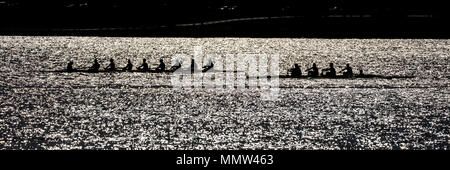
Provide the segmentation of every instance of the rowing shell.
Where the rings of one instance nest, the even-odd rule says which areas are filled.
[[[130,70],[101,70],[97,71],[89,70],[74,70],[70,71],[64,70],[57,70],[45,71],[41,71],[39,72],[50,73],[217,73],[224,72],[222,73],[228,72],[226,73],[231,73],[244,72],[242,71],[238,71],[222,70],[208,69],[202,70],[198,70],[192,71],[189,69],[180,69],[176,70]]]
[[[415,78],[415,76],[385,76],[379,75],[367,74],[365,75],[355,75],[351,77],[347,76],[336,76],[332,77],[322,76],[316,77],[304,76],[300,76],[294,77],[290,75],[269,76],[263,77],[250,77],[253,78],[258,78],[256,79],[263,78],[269,78],[269,79],[273,78],[288,79],[359,79],[357,78],[364,79],[404,79]]]
[[[242,71],[219,70],[212,69],[204,70],[196,70],[192,73],[190,69],[178,69],[178,71],[174,70],[133,70],[129,71],[125,70],[101,70],[97,71],[87,70],[77,70],[69,71],[65,70],[45,71],[40,72],[55,73],[125,73],[167,73],[190,74],[195,73],[193,74],[200,73],[233,73],[244,72]],[[355,75],[351,77],[345,76],[338,76],[330,77],[322,76],[316,77],[304,76],[300,76],[294,77],[290,75],[268,76],[247,76],[246,75],[247,79],[252,78],[252,79],[267,78],[272,79],[270,78],[291,79],[353,79],[357,78],[368,79],[407,79],[416,77],[414,76],[385,76],[369,74],[364,75]]]
[[[55,70],[51,71],[42,71],[40,72],[53,73],[121,73],[125,72],[134,73],[134,72],[139,73],[171,73],[174,71],[168,70],[163,70],[165,71],[159,70],[130,70],[101,70],[97,71],[87,70],[74,70],[70,71],[64,70]]]

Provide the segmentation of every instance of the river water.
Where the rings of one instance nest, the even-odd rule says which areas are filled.
[[[0,40],[0,149],[445,149],[449,149],[450,101],[450,40],[416,39],[313,39],[259,38],[156,38],[56,37],[2,36]],[[321,69],[333,62],[339,70],[347,63],[351,63],[355,70],[362,69],[367,73],[385,75],[412,75],[417,77],[409,79],[280,79],[278,100],[261,100],[261,89],[255,88],[233,89],[206,89],[202,88],[186,89],[170,88],[170,74],[128,73],[63,73],[41,72],[45,70],[61,70],[69,60],[73,60],[77,68],[90,66],[94,57],[98,58],[103,67],[107,66],[109,58],[114,58],[118,66],[124,67],[128,58],[137,66],[144,57],[153,66],[162,57],[167,64],[175,54],[193,55],[194,46],[202,47],[203,52],[221,55],[232,54],[279,54],[280,70],[283,74],[293,63],[299,63],[303,70],[316,62]]]

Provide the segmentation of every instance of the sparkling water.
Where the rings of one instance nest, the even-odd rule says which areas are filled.
[[[450,73],[450,40],[414,39],[313,39],[261,38],[141,38],[1,36],[0,44],[0,149],[7,149],[445,149],[449,149]],[[269,101],[261,100],[260,89],[255,88],[239,89],[184,89],[170,88],[170,74],[134,73],[60,73],[43,71],[64,69],[68,61],[73,60],[75,69],[91,66],[94,58],[98,58],[102,68],[106,67],[110,58],[114,58],[118,67],[125,67],[128,58],[137,67],[145,57],[151,68],[155,68],[160,58],[169,63],[175,54],[193,55],[194,46],[201,46],[204,54],[279,54],[281,75],[295,63],[299,63],[303,71],[316,62],[320,70],[333,62],[339,71],[349,62],[355,72],[360,69],[369,74],[386,75],[409,75],[417,77],[409,79],[280,79],[280,92],[278,100]]]

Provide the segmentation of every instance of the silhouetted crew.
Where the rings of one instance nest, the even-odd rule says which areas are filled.
[[[73,61],[70,61],[67,65],[66,71],[67,70],[69,72],[70,72],[74,71],[73,66],[74,62],[73,64]]]
[[[181,68],[181,64],[177,59],[174,64],[171,66],[170,70],[174,71],[180,68]]]
[[[193,72],[193,71],[198,69],[198,68],[197,64],[196,64],[194,59],[191,59],[191,72]]]
[[[362,69],[358,71],[360,72],[359,75],[360,76],[364,76],[364,73]]]
[[[110,63],[106,68],[106,70],[110,71],[114,71],[116,69],[115,64],[113,59],[111,57],[110,62]]]
[[[127,63],[126,67],[122,68],[124,69],[122,70],[131,71],[133,66],[130,59],[128,59],[128,63]]]
[[[94,59],[94,64],[91,66],[90,71],[97,72],[99,71],[100,65],[97,60],[98,59]]]
[[[352,69],[349,64],[346,64],[346,67],[342,70],[341,71],[341,72],[344,71],[343,74],[343,76],[348,77],[352,77],[353,76],[353,72]]]
[[[143,59],[143,62],[141,66],[137,68],[139,69],[138,70],[142,71],[146,71],[150,68],[148,68],[148,64],[146,63],[146,59]]]
[[[165,69],[165,64],[163,60],[163,59],[158,60],[160,61],[160,63],[156,69],[156,71],[164,71]]]
[[[214,62],[213,64],[212,60],[208,60],[208,63],[203,67],[203,71],[207,71],[214,67]]]
[[[294,64],[294,68],[293,68],[290,70],[292,78],[293,77],[301,77],[302,74],[300,66],[298,64]]]
[[[330,68],[322,69],[324,70],[321,70],[326,72],[325,75],[327,77],[335,77],[336,75],[336,71],[334,67],[334,65],[335,64],[331,63],[329,65]]]
[[[308,76],[313,77],[318,77],[319,75],[319,71],[315,63],[313,63],[313,67],[306,70],[307,72],[308,70]]]

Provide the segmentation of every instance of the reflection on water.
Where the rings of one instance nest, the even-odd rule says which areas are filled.
[[[415,40],[301,39],[194,38],[108,38],[86,37],[0,37],[0,148],[9,149],[169,149],[448,149],[450,100],[449,75],[450,40]],[[145,56],[152,65],[162,58],[169,64],[172,56],[178,53],[193,55],[193,46],[202,45],[204,53],[231,54],[252,54],[257,53],[280,54],[281,73],[294,63],[300,63],[303,69],[315,62],[322,68],[332,61],[339,69],[350,62],[356,69],[362,68],[368,73],[392,75],[417,75],[415,79],[396,79],[390,80],[374,79],[334,80],[296,80],[280,79],[280,101],[262,101],[258,89],[171,89],[169,74],[117,73],[42,73],[36,71],[62,69],[67,61],[74,60],[76,68],[90,65],[93,57],[98,57],[105,68],[110,57],[114,58],[118,66],[123,67],[129,57],[136,66]]]

